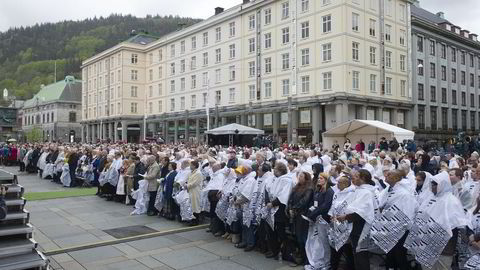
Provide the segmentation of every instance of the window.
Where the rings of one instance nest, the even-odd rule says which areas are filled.
[[[359,31],[359,14],[353,13],[352,14],[352,31],[357,32]]]
[[[204,48],[206,46],[208,46],[208,32],[204,32],[203,35],[203,44]]]
[[[221,61],[221,49],[219,48],[215,50],[216,59],[216,63],[220,63]]]
[[[235,101],[235,88],[230,88],[229,91],[229,103],[234,103]]]
[[[180,110],[185,110],[185,97],[181,97],[180,100]]]
[[[432,102],[436,102],[436,88],[435,86],[431,86],[430,89],[430,101]]]
[[[215,83],[220,83],[221,81],[221,71],[220,69],[216,69],[215,72]]]
[[[470,107],[474,108],[475,106],[475,96],[472,92],[470,95]]]
[[[267,57],[269,58],[265,58],[265,73],[271,73],[272,69],[272,62],[271,57]]]
[[[131,105],[131,113],[137,113],[138,111],[138,104],[136,102],[132,102]]]
[[[272,92],[272,83],[270,82],[265,82],[264,87],[264,98],[271,98]]]
[[[138,87],[136,86],[131,86],[131,97],[137,97],[138,91]]]
[[[171,72],[170,72],[172,76],[175,75],[175,63],[171,63],[170,66],[170,68]]]
[[[133,81],[137,81],[138,79],[138,71],[136,70],[131,70],[131,80]]]
[[[230,46],[229,44],[229,53],[230,59],[234,59],[236,57],[235,44],[231,44]]]
[[[151,115],[153,112],[153,103],[151,102],[149,102],[148,106],[148,110]]]
[[[435,46],[435,42],[434,40],[430,40],[430,55],[435,56],[436,50]]]
[[[234,37],[236,33],[236,31],[235,22],[230,22],[229,25],[229,35],[230,37]]]
[[[191,75],[191,89],[195,89],[196,87],[196,75]]]
[[[158,68],[158,77],[160,80],[163,76],[163,68],[164,67],[160,66]]]
[[[451,74],[452,78],[450,79],[452,79],[452,83],[456,83],[457,82],[456,73],[456,69],[452,68],[451,70]]]
[[[400,5],[400,19],[401,21],[405,21],[406,17],[406,6],[404,5]]]
[[[153,86],[149,86],[149,97],[153,97]]]
[[[249,65],[249,77],[254,77],[255,75],[255,61],[252,61],[248,63]]]
[[[196,36],[195,36],[191,38],[191,48],[192,50],[196,50]]]
[[[358,90],[359,88],[359,79],[360,75],[358,74],[361,74],[357,71],[353,71],[352,74],[352,89],[354,90]]]
[[[203,55],[203,66],[208,66],[208,52],[204,52]]]
[[[180,81],[181,85],[180,83],[180,91],[185,91],[185,83],[186,85],[185,80],[186,82],[185,78],[181,78]]]
[[[466,85],[466,75],[465,71],[461,71],[461,85]]]
[[[266,33],[265,36],[265,49],[271,48],[271,33]]]
[[[249,44],[249,53],[254,53],[255,51],[255,38],[251,38],[248,40]]]
[[[446,80],[447,76],[446,71],[446,66],[441,66],[441,79],[442,81],[446,81],[447,79]]]
[[[370,64],[375,65],[376,63],[376,47],[370,47]]]
[[[286,2],[282,3],[282,19],[287,19],[289,16],[289,2]]]
[[[203,100],[202,107],[206,107],[208,102],[207,95],[207,93],[203,93],[202,96],[203,96]]]
[[[301,3],[301,12],[307,12],[309,9],[309,0],[302,0]]]
[[[249,18],[249,30],[251,30],[255,29],[255,15],[250,15]]]
[[[441,44],[441,57],[442,59],[446,59],[446,46],[445,44]]]
[[[424,74],[424,69],[423,60],[418,59],[417,62],[418,75],[421,76],[425,75]]]
[[[332,24],[331,19],[331,15],[327,15],[322,17],[323,27],[323,33],[327,33],[331,32]]]
[[[191,70],[195,70],[196,68],[196,56],[192,56],[191,59],[191,64],[190,62],[191,68]]]
[[[403,72],[407,71],[406,70],[406,56],[404,55],[400,55],[400,70]]]
[[[357,42],[352,42],[352,59],[355,61],[359,61],[359,43]]]
[[[474,130],[475,130],[475,117],[476,113],[473,111],[471,111],[470,114],[470,121],[471,129]]]
[[[185,72],[185,66],[186,68],[185,61],[184,59],[180,61],[180,72],[183,73]]]
[[[473,69],[474,65],[474,57],[471,53],[469,56],[470,62],[470,67],[472,67]]]
[[[72,122],[76,122],[76,112],[69,112],[69,122],[74,123]],[[52,116],[52,120],[53,122],[53,118]],[[49,114],[46,115],[49,116]]]
[[[417,51],[419,52],[423,52],[423,37],[419,36],[417,36]]]
[[[301,33],[302,39],[306,39],[309,38],[309,21],[305,21],[307,22],[302,22],[301,25]]]
[[[287,27],[285,28],[283,28],[282,31],[282,43],[284,44],[289,43],[289,28]]]
[[[392,78],[388,77],[386,77],[385,88],[385,92],[387,95],[391,95],[392,93]]]
[[[137,64],[138,62],[138,55],[136,54],[132,54],[131,57],[131,63],[133,64]]]
[[[385,25],[385,39],[387,42],[391,42],[391,36],[392,30],[392,26],[388,25]]]
[[[405,30],[400,30],[399,33],[399,42],[401,46],[405,46],[406,45],[405,40],[406,42],[406,34]]]
[[[376,91],[376,75],[374,74],[370,74],[370,92],[375,93]]]
[[[175,111],[175,99],[170,99],[170,111]]]
[[[185,52],[185,41],[181,41],[180,45],[181,49],[180,47],[181,51],[180,50],[181,54],[184,54]]]
[[[369,32],[370,36],[375,37],[376,35],[376,21],[372,19],[370,19],[369,22]]]
[[[289,91],[290,87],[289,89],[290,84],[289,83],[289,79],[286,79],[282,80],[282,94],[283,96],[287,96],[289,95]]]
[[[457,105],[457,94],[456,90],[452,90],[452,105]]]
[[[332,88],[332,72],[327,72],[323,73],[323,90],[331,90]]]
[[[175,46],[173,43],[170,47],[170,50],[171,58],[174,58],[175,56]]]
[[[255,85],[249,85],[249,100],[255,100],[256,98],[256,92]]]
[[[387,68],[391,68],[392,66],[391,58],[392,54],[392,52],[390,51],[386,51],[385,56],[385,64]]]
[[[304,94],[309,93],[310,89],[310,76],[306,75],[308,76],[302,76],[301,79],[301,93]]]
[[[466,94],[465,92],[461,92],[461,106],[466,106]]]
[[[175,91],[175,80],[171,80],[170,83],[170,93],[174,93]]]
[[[435,107],[431,107],[430,111],[431,127],[432,130],[436,130],[437,128],[437,109]]]
[[[430,78],[436,78],[436,67],[435,63],[430,63]]]
[[[236,76],[235,66],[230,66],[229,69],[229,79],[230,81],[234,81]]]
[[[447,104],[447,90],[446,88],[442,88],[441,90],[441,94],[442,102],[443,104]]]
[[[400,83],[400,95],[403,97],[407,96],[406,95],[406,82],[405,80],[401,80]]]
[[[220,42],[221,40],[221,27],[217,27],[215,30],[215,32],[216,42]]]
[[[385,14],[388,16],[392,16],[392,1],[390,0],[385,0]]]
[[[289,69],[289,53],[286,53],[282,54],[282,70],[286,70]]]
[[[271,9],[269,8],[270,9],[266,9],[264,12],[265,17],[264,22],[265,20],[265,25],[267,25],[271,23]]]
[[[463,50],[461,53],[461,65],[465,65],[466,63],[466,54]]]
[[[209,83],[209,79],[208,72],[204,72],[203,74],[202,72],[202,82],[203,86],[207,86]]]
[[[323,61],[331,61],[332,53],[331,47],[331,43],[327,43],[322,45],[323,57]]]
[[[331,0],[322,0],[322,5],[327,5],[331,3]]]
[[[196,107],[196,95],[191,95],[191,107],[192,109]]]
[[[470,87],[474,87],[475,80],[474,79],[474,74],[470,73],[469,76]]]
[[[418,100],[424,101],[422,100],[424,100],[424,85],[422,84],[418,84]]]
[[[452,62],[456,62],[456,50],[455,48],[451,48],[451,60]]]
[[[302,66],[305,66],[310,64],[309,58],[310,60],[309,53],[310,52],[309,48],[305,48],[307,49],[303,49],[301,50]]]
[[[444,108],[443,107],[441,112],[442,116],[442,129],[447,130],[448,128],[448,109]]]

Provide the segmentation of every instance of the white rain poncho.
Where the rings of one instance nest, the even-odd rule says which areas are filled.
[[[144,214],[147,212],[147,208],[149,200],[148,184],[148,180],[141,180],[137,183],[139,184],[139,188],[137,190],[133,191],[131,195],[133,199],[137,200],[136,201],[135,206],[135,210],[130,214],[133,215],[139,215]]]
[[[58,173],[62,171],[62,169],[64,161],[64,152],[62,151],[60,151],[54,164],[55,164],[55,169],[54,169],[56,173]]]
[[[330,172],[331,166],[332,168],[331,164],[331,160],[330,156],[326,155],[322,155],[324,156],[321,156],[321,164],[322,164],[324,168],[324,172]]]
[[[117,169],[113,165],[108,169],[105,177],[110,184],[115,187],[116,186],[117,186],[119,179],[119,173]]]
[[[342,247],[346,244],[353,228],[353,224],[346,221],[342,222],[334,221],[336,222],[332,222],[331,226],[328,230],[328,240],[331,247],[338,251]],[[336,192],[333,198],[331,207],[328,214],[332,217],[338,216],[346,214],[346,210],[349,204],[353,197],[353,193],[355,190],[355,185],[350,185],[350,186],[341,191]]]
[[[37,163],[37,167],[41,170],[44,170],[46,165],[46,157],[48,156],[48,152],[43,152],[40,157]]]
[[[70,172],[68,163],[65,163],[62,168],[62,173],[60,177],[60,180],[64,187],[70,187],[71,181]]]
[[[470,255],[465,265],[465,269],[480,269],[480,250],[472,246],[470,246],[468,252],[469,250],[469,255]],[[470,215],[471,227],[472,232],[475,240],[476,240],[480,239],[480,213],[476,213],[476,214],[471,213]]]
[[[228,202],[228,206],[226,214],[226,224],[230,225],[234,222],[239,221],[242,217],[242,209],[234,204],[234,196],[237,196],[239,188],[244,183],[245,179],[246,178],[241,178],[236,181],[235,180],[230,196],[229,194]]]
[[[321,218],[315,222],[310,224],[308,231],[308,235],[305,247],[305,249],[309,264],[305,266],[305,270],[330,270],[330,248],[328,238],[328,224]]]
[[[238,194],[244,197],[249,201],[242,205],[242,220],[244,226],[250,227],[251,223],[259,224],[255,217],[257,206],[257,200],[262,189],[263,185],[262,186],[263,181],[260,178],[255,180],[256,174],[255,172],[252,172],[246,176],[243,185],[239,187]]]
[[[416,199],[419,206],[423,204],[424,201],[427,201],[433,197],[434,197],[434,195],[431,190],[431,181],[433,178],[433,177],[430,173],[426,172],[425,171],[426,176],[425,180],[421,189],[420,192],[416,192]]]
[[[195,218],[193,214],[192,206],[190,198],[188,191],[184,189],[184,190],[180,191],[175,197],[175,201],[179,206],[180,210],[180,214],[182,221],[189,221],[194,219]]]
[[[372,225],[370,233],[372,238],[376,245],[386,253],[388,253],[398,242],[402,238],[413,222],[417,206],[414,194],[411,190],[411,183],[406,179],[402,179],[393,186],[391,190],[385,189],[380,196],[380,208],[383,209],[382,213],[376,217]]]
[[[227,213],[229,206],[229,201],[231,194],[232,190],[236,183],[236,175],[233,169],[226,168],[220,171],[225,175],[225,178],[223,186],[221,189],[221,194],[222,194],[218,202],[216,207],[215,212],[217,216],[220,220],[225,221],[227,217]]]
[[[290,175],[286,174],[279,177],[274,177],[267,187],[266,185],[270,203],[276,199],[278,199],[282,204],[287,205],[289,198],[291,192],[294,184],[292,180]],[[266,220],[267,224],[269,224],[272,229],[274,229],[274,215],[279,210],[279,206],[269,209],[265,206],[261,211],[261,218]]]
[[[270,188],[273,181],[275,177],[272,172],[266,172],[262,177],[257,180],[262,183],[259,189],[259,193],[257,199],[255,213],[256,213],[255,218],[259,224],[261,219],[265,220],[271,227],[273,230],[273,223],[275,211],[266,207],[265,198],[267,192],[270,192]]]
[[[345,211],[346,214],[351,214],[355,213],[365,220],[365,224],[357,244],[357,252],[360,251],[368,250],[374,247],[372,239],[370,237],[370,229],[375,218],[378,213],[378,199],[376,193],[376,187],[368,184],[364,184],[357,187],[351,196],[352,196],[351,200],[348,205]]]
[[[160,183],[158,188],[157,190],[157,194],[155,200],[154,207],[160,212],[162,211],[164,204],[164,193],[163,195],[164,190],[163,183]],[[171,173],[170,171],[169,174]]]
[[[432,182],[437,183],[437,192],[435,196],[423,202],[419,208],[414,222],[407,238],[404,246],[414,254],[416,261],[426,268],[430,268],[435,264],[450,238],[453,236],[453,229],[464,227],[469,223],[467,217],[459,200],[452,193],[451,183],[447,172],[443,172],[433,177]]]
[[[119,195],[123,195],[127,194],[125,192],[125,186],[124,175],[120,175],[118,179],[117,187],[116,190],[116,194]]]
[[[44,179],[49,176],[52,177],[53,177],[55,165],[53,164],[46,164],[42,174],[42,178],[44,178]]]

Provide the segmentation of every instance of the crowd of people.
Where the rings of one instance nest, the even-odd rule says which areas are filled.
[[[317,145],[301,147],[284,145],[278,148],[212,147],[201,145],[113,144],[85,145],[81,144],[65,145],[53,143],[10,146],[18,151],[17,158],[21,169],[69,187],[81,185],[98,186],[97,195],[106,199],[134,206],[132,214],[145,214],[196,225],[209,219],[209,233],[225,239],[246,252],[257,250],[269,258],[285,260],[294,265],[304,265],[306,269],[370,269],[372,256],[382,257],[387,268],[410,269],[480,269],[480,156],[476,151],[464,157],[449,153],[439,155],[435,152],[427,152],[413,143],[399,143],[395,140],[388,142],[383,138],[378,143],[372,142],[366,146],[361,140],[354,146],[348,139],[341,148],[336,142],[329,150]]]

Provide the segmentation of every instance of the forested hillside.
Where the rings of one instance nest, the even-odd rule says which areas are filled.
[[[72,74],[79,78],[81,61],[95,54],[129,38],[132,30],[140,31],[141,30],[148,31],[150,35],[161,36],[179,29],[181,25],[190,25],[200,21],[195,19],[169,16],[148,16],[144,18],[139,18],[132,16],[112,15],[106,18],[87,19],[82,21],[68,21],[53,23],[38,24],[34,26],[11,29],[5,32],[0,32],[0,90],[9,89],[11,94],[21,98],[30,98],[38,91],[41,84],[48,84],[54,82],[54,64],[56,59],[57,67],[57,80],[61,80],[68,74]]]

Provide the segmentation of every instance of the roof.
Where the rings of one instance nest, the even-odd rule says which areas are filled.
[[[414,5],[411,5],[411,15],[413,16],[424,20],[435,24],[439,24],[447,22],[450,23],[449,21],[437,15],[419,7]]]
[[[360,135],[370,135],[377,134],[394,133],[395,136],[400,135],[413,136],[415,132],[392,125],[380,121],[372,120],[352,120],[342,124],[323,133],[324,136],[341,136],[354,133]]]
[[[242,135],[255,135],[264,134],[264,131],[262,130],[249,127],[234,123],[230,124],[213,129],[205,132],[206,134],[217,135],[233,135],[237,134]]]
[[[48,85],[44,87],[31,99],[25,102],[24,107],[31,107],[42,103],[46,103],[54,101],[64,101],[81,102],[81,92],[82,82],[81,80],[77,80],[72,76],[67,76],[64,80]]]
[[[132,37],[125,41],[125,42],[137,44],[144,45],[146,45],[159,39],[158,37],[157,37],[142,33],[141,33]]]

